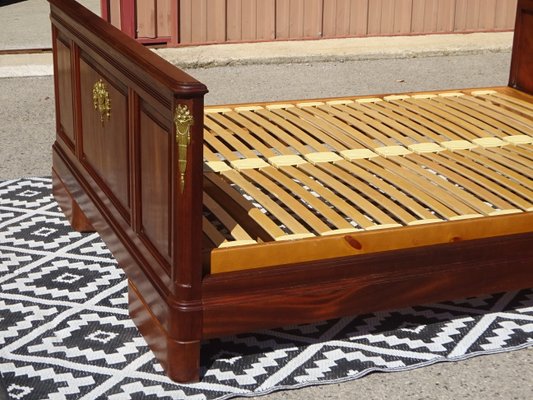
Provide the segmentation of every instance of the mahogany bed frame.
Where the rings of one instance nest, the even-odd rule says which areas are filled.
[[[53,149],[53,194],[76,231],[98,231],[128,277],[130,315],[171,379],[182,382],[198,381],[201,340],[265,328],[318,321],[342,316],[533,286],[533,215],[532,192],[533,150],[533,0],[519,0],[509,87],[229,106],[204,107],[205,86],[71,0],[50,0],[54,59],[57,134]]]

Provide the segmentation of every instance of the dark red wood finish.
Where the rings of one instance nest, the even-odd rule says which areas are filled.
[[[201,320],[201,244],[202,240],[201,217],[202,186],[192,182],[202,182],[203,96],[207,90],[204,85],[169,64],[75,2],[58,0],[50,0],[54,37],[54,58],[57,107],[57,137],[53,149],[53,168],[54,194],[75,229],[98,231],[128,275],[131,285],[142,293],[140,313],[132,294],[131,313],[142,330],[147,316],[153,319],[151,326],[159,326],[158,335],[147,335],[148,343],[156,350],[162,346],[173,354],[173,359],[160,355],[161,359],[174,379],[183,381],[199,379],[199,346],[202,335]],[[180,187],[173,111],[179,105],[187,105],[198,123],[193,125],[185,187],[182,194]],[[105,84],[111,103],[110,119],[103,118],[93,105],[93,85],[100,80]],[[182,360],[176,364],[175,358]]]
[[[460,242],[325,261],[319,263],[269,268],[213,275],[204,279],[204,335],[209,338],[264,328],[324,320],[336,317],[396,308],[412,305],[529,287],[533,285],[533,233],[529,234]]]
[[[53,194],[76,230],[97,230],[128,276],[130,314],[170,377],[181,382],[199,380],[200,342],[205,338],[288,324],[303,323],[352,314],[400,307],[408,305],[533,286],[533,233],[462,242],[294,265],[212,275],[202,269],[202,254],[203,126],[203,95],[207,92],[205,86],[166,62],[75,2],[66,0],[50,0],[53,27],[57,132],[53,150]],[[511,77],[511,85],[531,91],[531,22],[533,0],[520,0]],[[178,157],[173,116],[177,105],[187,105],[194,117],[185,188],[181,192]],[[111,118],[103,124],[92,103],[92,85],[100,79],[106,84],[111,98]]]
[[[514,38],[512,63],[511,64],[510,81],[509,86],[513,87],[530,94],[533,94],[533,4],[533,0],[519,0],[518,2]]]

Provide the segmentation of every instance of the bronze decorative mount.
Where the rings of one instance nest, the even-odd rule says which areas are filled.
[[[93,90],[92,92],[94,109],[100,113],[100,117],[102,125],[110,118],[111,114],[111,102],[108,90],[106,85],[102,79],[99,79],[93,86]]]
[[[180,187],[182,194],[185,186],[185,175],[187,167],[187,153],[190,142],[190,127],[194,124],[194,120],[187,105],[178,104],[174,113],[174,120],[176,131],[176,139],[178,146],[178,158],[180,177]]]

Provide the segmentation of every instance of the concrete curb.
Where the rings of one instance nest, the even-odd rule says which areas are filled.
[[[513,32],[494,33],[450,34],[435,35],[335,39],[295,41],[229,44],[174,48],[154,49],[156,53],[178,67],[191,69],[238,65],[336,62],[445,56],[452,56],[507,52],[512,49]],[[53,74],[52,55],[47,53],[44,54],[8,54],[0,56],[0,78],[13,77],[46,76]]]
[[[513,32],[500,32],[498,33],[448,34],[438,35],[357,38],[255,43],[228,44],[190,47],[158,49],[154,51],[170,62],[182,68],[202,68],[237,65],[327,62],[359,61],[368,60],[461,55],[468,55],[493,52],[506,52],[512,49]]]
[[[41,76],[49,76],[53,74],[53,59],[51,53],[37,53],[33,54],[5,54],[0,56],[0,78],[20,77]]]

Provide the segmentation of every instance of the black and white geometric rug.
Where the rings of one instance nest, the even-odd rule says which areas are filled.
[[[458,360],[478,355],[513,350],[533,345],[533,289],[492,295],[327,321],[311,325],[286,327],[208,341],[202,347],[203,378],[199,384],[177,385],[167,379],[128,316],[126,280],[112,256],[96,234],[80,234],[72,231],[52,198],[50,178],[32,178],[0,182],[0,377],[11,398],[26,399],[219,399],[268,393],[277,390],[354,379],[374,371],[394,371],[410,369],[443,361]]]

